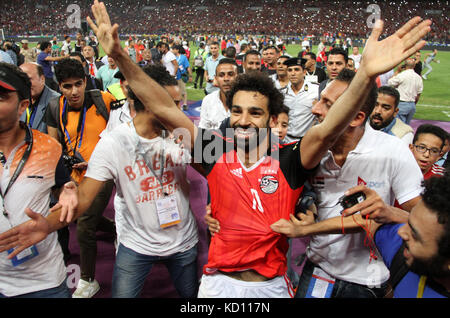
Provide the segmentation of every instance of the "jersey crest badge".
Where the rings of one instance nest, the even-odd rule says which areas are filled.
[[[279,183],[275,176],[269,175],[265,175],[260,181],[260,187],[261,191],[267,194],[271,194],[275,193],[278,188]]]

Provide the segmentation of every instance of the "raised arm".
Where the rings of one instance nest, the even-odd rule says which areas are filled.
[[[367,42],[363,52],[360,66],[354,78],[348,88],[338,99],[330,109],[324,121],[318,125],[312,127],[306,134],[301,143],[301,155],[302,165],[308,169],[314,168],[352,121],[367,97],[370,88],[377,76],[390,70],[415,52],[419,50],[425,45],[425,41],[420,39],[430,31],[431,20],[422,21],[421,17],[415,17],[409,21],[394,34],[381,41],[377,41],[383,30],[383,22],[378,20]]]
[[[90,17],[86,17],[90,26],[95,33],[106,54],[114,58],[120,70],[127,80],[130,87],[147,109],[154,113],[164,126],[171,131],[175,129],[186,129],[191,138],[183,138],[183,142],[192,149],[197,132],[197,128],[193,123],[175,104],[167,91],[148,76],[144,72],[137,64],[133,62],[122,48],[120,42],[118,35],[118,24],[111,25],[110,19],[105,6],[103,2],[99,2],[95,0],[92,10],[95,19],[95,23]]]

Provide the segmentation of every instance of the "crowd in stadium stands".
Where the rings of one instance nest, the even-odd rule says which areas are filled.
[[[106,2],[113,21],[121,21],[121,33],[154,34],[168,32],[191,34],[262,34],[285,35],[307,35],[322,36],[326,34],[340,35],[353,38],[365,38],[370,29],[366,27],[366,22],[371,13],[366,11],[370,2],[360,1],[335,1],[251,0],[189,0],[181,2],[170,0],[165,1],[149,0],[112,0]],[[73,0],[52,1],[46,0],[31,1],[25,0],[3,1],[0,5],[0,26],[9,34],[58,35],[70,34],[74,30],[67,27],[67,19],[74,11],[66,11]],[[444,1],[425,2],[421,1],[397,1],[393,3],[377,1],[370,1],[379,5],[382,17],[385,21],[386,34],[390,34],[406,21],[406,17],[417,15],[432,19],[434,28],[426,40],[446,43],[450,42],[448,30],[450,16],[449,8]],[[80,6],[82,19],[88,15],[91,1],[81,0],[74,2]],[[20,23],[12,23],[18,15],[19,11]],[[319,8],[318,12],[310,8]]]

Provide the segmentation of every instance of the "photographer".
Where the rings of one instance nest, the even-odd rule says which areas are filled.
[[[72,172],[71,176],[77,183],[81,182],[88,166],[88,162],[95,147],[100,139],[100,134],[106,127],[109,116],[111,105],[115,100],[111,94],[97,90],[86,91],[86,74],[81,63],[77,60],[67,58],[60,61],[55,67],[55,73],[62,96],[58,98],[51,100],[46,112],[46,119],[49,135],[60,141],[65,152],[64,156],[66,165]],[[77,235],[80,248],[81,278],[73,297],[91,298],[100,288],[95,278],[95,270],[97,249],[96,242],[96,229],[115,234],[115,226],[112,221],[102,216],[103,212],[107,205],[112,191],[113,182],[106,182],[103,188],[96,197],[93,203],[83,216],[77,222]]]

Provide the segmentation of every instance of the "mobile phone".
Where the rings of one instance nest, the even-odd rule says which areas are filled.
[[[352,207],[353,206],[364,201],[366,198],[365,194],[362,192],[358,192],[351,195],[347,196],[345,196],[345,195],[339,199],[339,202],[343,208],[345,210]]]

